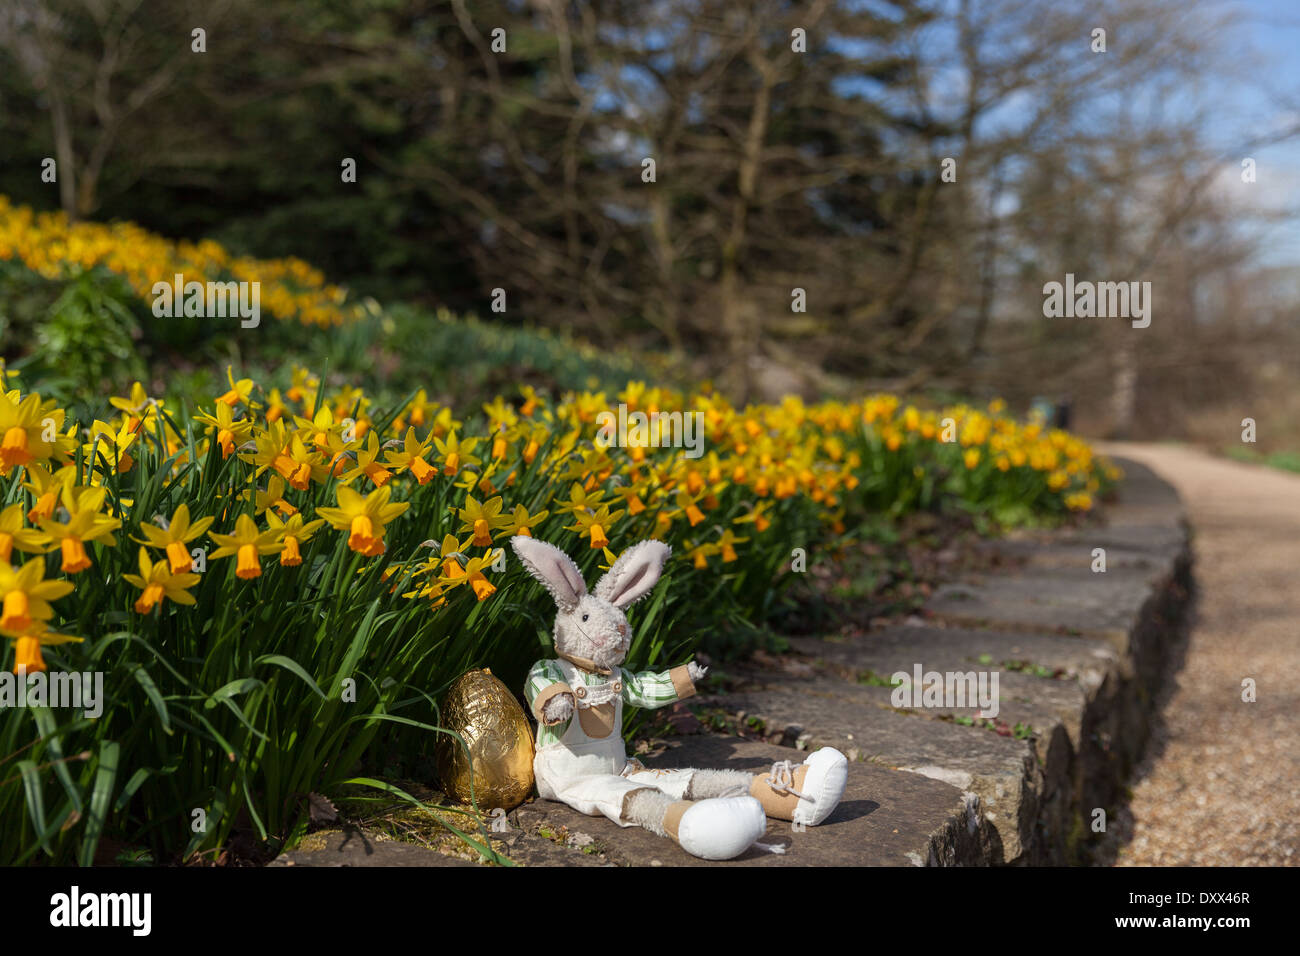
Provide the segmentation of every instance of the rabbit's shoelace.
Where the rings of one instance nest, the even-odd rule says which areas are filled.
[[[811,799],[793,788],[793,769],[790,760],[774,761],[767,780],[772,789],[780,793],[792,794],[802,799]]]

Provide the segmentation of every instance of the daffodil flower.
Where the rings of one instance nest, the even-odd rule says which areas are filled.
[[[197,574],[185,572],[175,574],[166,560],[151,562],[146,547],[140,547],[138,554],[139,575],[125,574],[122,578],[142,591],[141,596],[135,601],[133,607],[139,614],[147,614],[166,599],[182,605],[192,605],[197,602],[187,589],[198,583],[201,577]]]
[[[48,433],[40,395],[34,392],[16,403],[10,394],[0,394],[0,476],[7,476],[14,467],[24,466],[53,457],[56,451],[55,442],[44,440]],[[59,422],[54,422],[56,434]]]
[[[421,485],[425,484],[438,472],[424,458],[432,439],[427,438],[423,441],[418,440],[413,427],[408,426],[401,450],[388,450],[385,454],[387,464],[398,474],[408,470]]]
[[[83,638],[47,630],[42,622],[35,622],[31,628],[20,634],[7,632],[1,627],[0,632],[15,642],[15,660],[13,672],[20,675],[46,670],[47,666],[40,651],[42,646],[57,645],[72,642],[83,642]]]
[[[125,397],[112,396],[109,400],[109,404],[127,414],[127,425],[132,432],[149,431],[159,411],[164,405],[163,401],[151,398],[141,382],[137,381],[132,384],[129,396]]]
[[[259,488],[254,491],[254,513],[259,516],[273,508],[281,517],[288,517],[297,513],[299,509],[285,498],[285,481],[277,474],[272,474],[268,481],[268,487],[264,490]]]
[[[219,547],[209,557],[216,559],[233,555],[237,557],[236,576],[244,580],[259,577],[262,572],[260,556],[278,553],[283,549],[280,531],[274,528],[265,531],[259,530],[254,520],[248,514],[239,514],[233,534],[220,534],[212,532],[208,535]]]
[[[468,582],[474,592],[478,601],[483,601],[498,589],[483,574],[484,569],[490,567],[499,553],[490,551],[482,557],[467,558],[463,566],[455,556],[448,556],[443,565],[443,573],[438,582],[446,588],[453,588]]]
[[[208,515],[191,523],[188,506],[184,502],[178,506],[165,528],[150,524],[141,524],[141,530],[146,540],[142,542],[166,553],[171,574],[183,574],[190,571],[193,565],[191,555],[185,544],[196,539],[206,532],[214,519]]]
[[[92,563],[84,546],[86,542],[101,539],[109,546],[115,546],[116,542],[111,532],[121,526],[120,520],[100,513],[108,490],[102,487],[74,489],[69,484],[62,487],[61,499],[69,514],[67,523],[44,518],[40,523],[40,528],[59,543],[62,558],[61,569],[66,573],[74,574],[89,568]]]
[[[600,550],[609,545],[608,532],[622,515],[622,511],[611,513],[607,505],[602,505],[597,511],[574,512],[575,524],[567,527],[567,529],[581,533],[589,539],[591,550]]]
[[[390,503],[391,485],[376,489],[364,498],[346,485],[337,488],[338,508],[317,507],[316,514],[330,523],[335,529],[349,532],[348,545],[350,549],[367,556],[375,556],[385,551],[384,536],[387,524],[410,508],[410,502]]]
[[[319,528],[325,524],[325,518],[320,518],[309,522],[305,521],[301,513],[294,513],[286,520],[281,520],[272,512],[267,512],[267,519],[269,527],[280,532],[284,548],[280,553],[279,563],[283,566],[297,566],[302,564],[301,545],[306,543]]]
[[[123,421],[121,427],[116,429],[108,423],[96,420],[92,425],[91,440],[83,444],[83,450],[88,458],[98,467],[100,453],[104,456],[104,460],[120,474],[126,473],[134,464],[134,458],[130,453],[140,436],[131,428],[129,420]]]
[[[37,558],[27,562],[16,570],[7,562],[0,562],[0,632],[12,637],[19,637],[34,629],[43,628],[53,615],[53,609],[49,602],[62,598],[73,591],[72,582],[44,579],[45,560]]]
[[[250,410],[258,408],[251,400],[251,393],[255,386],[253,380],[247,378],[236,381],[233,375],[233,367],[227,366],[227,375],[230,388],[227,392],[217,398],[216,401],[232,407],[237,404],[242,404]]]
[[[392,477],[392,473],[376,461],[381,450],[378,437],[375,433],[371,432],[366,443],[356,450],[356,467],[345,471],[341,479],[344,484],[349,484],[358,477],[363,476],[368,477],[376,487],[383,487]]]
[[[22,485],[36,497],[36,502],[27,514],[28,521],[35,523],[52,516],[65,486],[70,486],[75,479],[75,467],[65,465],[53,474],[39,465],[32,464],[26,467],[25,471],[29,480]]]
[[[499,496],[492,498],[481,504],[472,496],[467,496],[466,508],[460,509],[459,514],[462,524],[460,530],[473,532],[472,543],[479,547],[489,547],[493,541],[493,533],[510,523],[510,516],[502,516],[503,499]]]
[[[724,563],[728,563],[736,561],[738,557],[735,547],[736,544],[747,542],[750,538],[737,537],[731,529],[725,529],[716,544],[718,551],[721,555]]]
[[[23,521],[22,504],[16,502],[0,511],[0,561],[9,562],[14,547],[23,552],[39,554],[47,550],[51,542],[50,536],[43,531],[25,527]]]
[[[456,476],[465,465],[481,465],[481,460],[471,454],[478,442],[478,438],[467,438],[462,441],[458,439],[453,429],[445,440],[434,434],[433,440],[438,452],[438,457],[442,464],[443,475]]]
[[[253,429],[253,423],[247,419],[235,420],[232,406],[219,401],[215,406],[215,415],[209,415],[205,413],[196,414],[194,418],[216,430],[216,440],[224,459],[229,457],[237,447],[248,441]]]
[[[502,526],[503,532],[508,535],[532,536],[532,529],[549,515],[549,510],[542,510],[532,515],[524,505],[520,504],[515,506],[512,513],[507,519],[507,523]]]

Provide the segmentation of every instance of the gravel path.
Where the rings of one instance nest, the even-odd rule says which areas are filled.
[[[1165,445],[1122,444],[1102,449],[1146,464],[1178,488],[1191,525],[1197,600],[1182,668],[1171,675],[1146,760],[1137,770],[1130,805],[1112,825],[1121,844],[1117,865],[1261,865],[1300,864],[1300,588],[1300,475],[1218,459],[1194,449]],[[1242,702],[1244,678],[1255,679],[1257,702]]]

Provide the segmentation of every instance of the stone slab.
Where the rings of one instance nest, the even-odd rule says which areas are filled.
[[[905,770],[938,780],[978,797],[984,856],[994,863],[1010,862],[1033,851],[1033,828],[1044,780],[1034,741],[1001,736],[993,731],[900,713],[876,703],[866,689],[840,683],[816,682],[805,688],[781,687],[728,694],[722,703],[728,711],[761,721],[765,732],[775,734],[807,751],[830,745],[861,761],[896,770]]]
[[[304,838],[296,849],[283,853],[267,866],[343,867],[348,866],[421,867],[446,867],[477,866],[473,861],[441,853],[416,844],[396,840],[358,829],[323,831],[311,834]]]
[[[519,822],[529,829],[566,827],[568,832],[589,835],[599,842],[606,857],[617,864],[636,866],[877,866],[941,864],[951,865],[988,863],[982,841],[983,824],[976,801],[956,787],[937,779],[860,762],[850,765],[846,793],[838,809],[822,824],[796,833],[789,822],[770,820],[767,833],[760,842],[785,849],[780,854],[754,848],[735,861],[711,862],[692,857],[671,841],[637,827],[622,828],[605,818],[585,816],[561,804],[538,800],[515,811]],[[648,767],[696,767],[757,772],[767,770],[774,760],[789,759],[801,763],[806,753],[736,737],[697,735],[668,739],[665,753],[641,758]]]
[[[1005,628],[1067,634],[1101,635],[1114,642],[1122,653],[1127,651],[1127,637],[1157,586],[1143,574],[1101,573],[1079,570],[967,575],[962,580],[940,586],[924,606],[924,612],[944,621],[966,626]]]

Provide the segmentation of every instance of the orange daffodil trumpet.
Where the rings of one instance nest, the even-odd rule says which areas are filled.
[[[49,603],[73,592],[72,582],[44,579],[44,560],[32,559],[16,570],[7,562],[0,562],[0,634],[16,642],[14,671],[19,673],[40,671],[46,667],[39,648],[44,644],[58,644],[82,639],[48,631],[48,623],[55,612]]]
[[[210,533],[210,538],[220,546],[210,556],[213,560],[232,555],[236,557],[236,577],[247,580],[261,576],[262,571],[260,556],[278,553],[282,550],[281,532],[273,528],[264,531],[259,529],[253,519],[248,514],[239,514],[233,534]]]
[[[489,547],[493,540],[493,534],[511,523],[510,517],[501,515],[503,500],[501,496],[497,496],[481,504],[471,495],[467,495],[466,506],[458,512],[462,522],[461,531],[473,531],[472,544],[479,547]]]
[[[51,460],[66,461],[73,443],[58,434],[64,420],[64,412],[50,403],[43,403],[38,393],[32,393],[21,399],[17,390],[0,393],[0,477],[8,477],[13,469]]]
[[[323,507],[317,508],[317,514],[334,528],[348,533],[348,547],[352,550],[367,556],[375,556],[385,551],[384,537],[387,525],[411,506],[409,502],[390,503],[391,487],[386,485],[377,489],[364,498],[349,487],[340,485],[337,491],[338,508]]]
[[[92,563],[85,544],[97,540],[112,548],[117,544],[112,532],[121,526],[121,520],[101,513],[107,494],[107,488],[101,487],[75,489],[70,485],[63,485],[61,501],[69,516],[67,522],[45,519],[40,522],[41,529],[58,544],[62,556],[61,571],[74,575],[91,567]]]
[[[192,573],[174,573],[167,560],[151,561],[146,548],[140,547],[138,553],[139,575],[127,574],[122,577],[142,592],[132,607],[140,614],[147,614],[166,600],[183,605],[192,605],[197,602],[187,589],[199,583],[200,575]]]
[[[154,548],[164,551],[167,557],[169,569],[172,574],[185,574],[193,567],[190,551],[185,545],[203,535],[214,521],[212,517],[203,517],[191,524],[188,506],[182,502],[177,508],[172,518],[161,527],[151,524],[141,524],[141,530],[148,544]]]
[[[282,520],[273,512],[267,511],[267,520],[270,528],[279,532],[283,546],[279,559],[280,565],[290,567],[302,565],[301,548],[325,522],[324,518],[306,522],[301,513],[294,512],[287,520]]]
[[[484,601],[496,591],[496,587],[485,577],[484,570],[496,562],[501,551],[490,551],[484,556],[469,558],[463,554],[462,549],[468,548],[469,542],[461,544],[454,535],[446,535],[438,551],[442,557],[441,574],[438,580],[443,589],[449,589],[468,583],[475,594],[478,601]]]
[[[14,548],[29,553],[43,553],[48,547],[52,539],[43,531],[26,527],[24,523],[23,507],[22,503],[14,503],[0,510],[0,561],[9,562]]]
[[[417,439],[414,427],[408,427],[405,437],[401,444],[400,450],[388,450],[385,454],[387,465],[398,474],[408,470],[420,485],[424,485],[437,473],[437,469],[430,465],[425,457],[429,446],[433,439],[431,435],[423,441]]]
[[[210,431],[215,430],[215,438],[223,459],[228,458],[240,446],[248,441],[253,431],[253,423],[246,419],[236,420],[233,408],[229,403],[217,402],[215,406],[215,413],[211,415],[205,413],[197,414],[194,419],[210,426]]]

